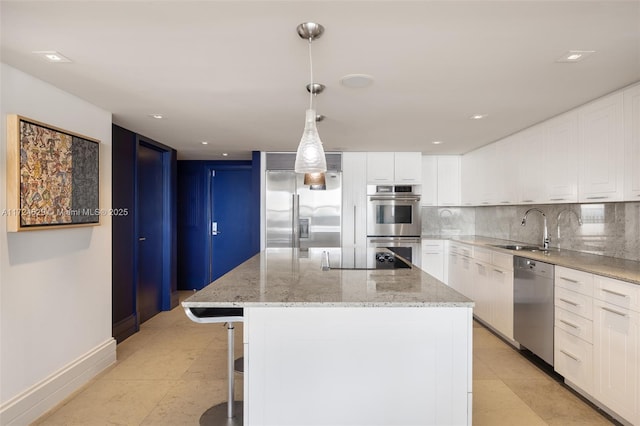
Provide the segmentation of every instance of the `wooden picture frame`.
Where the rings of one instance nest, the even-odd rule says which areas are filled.
[[[13,232],[91,226],[99,225],[102,212],[99,207],[99,151],[100,141],[21,116],[12,114],[7,116],[7,209],[5,213],[7,220],[7,232]]]

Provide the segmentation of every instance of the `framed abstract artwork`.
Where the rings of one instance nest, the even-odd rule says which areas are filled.
[[[100,141],[17,115],[7,115],[7,209],[4,213],[7,218],[7,231],[12,232],[59,228],[100,225],[101,212],[99,205],[99,151]]]

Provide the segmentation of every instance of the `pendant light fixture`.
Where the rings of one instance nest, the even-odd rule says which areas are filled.
[[[313,79],[313,66],[311,50],[311,45],[313,41],[321,36],[324,31],[324,27],[319,24],[311,22],[307,22],[299,25],[297,28],[298,35],[302,38],[308,40],[309,48],[310,77],[309,90],[310,94],[309,107],[306,111],[304,130],[297,151],[294,168],[296,173],[323,173],[327,171],[324,149],[317,130],[316,121],[316,113],[313,107],[314,86]]]
[[[326,180],[325,173],[304,173],[304,185],[309,185],[311,190],[326,190]]]

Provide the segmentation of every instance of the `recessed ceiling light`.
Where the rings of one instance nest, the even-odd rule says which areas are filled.
[[[373,77],[369,75],[363,74],[350,74],[343,76],[340,80],[340,82],[343,86],[351,88],[363,88],[369,86],[373,83]]]
[[[202,141],[201,144],[204,145],[208,145],[209,142],[207,141]]]
[[[149,114],[149,117],[156,119],[161,119],[166,118],[161,114]]]
[[[225,157],[229,156],[229,154],[227,153],[222,153],[222,156]]]
[[[441,144],[444,142],[442,141],[436,140],[438,141],[433,141],[432,144],[437,145]]]
[[[474,120],[478,120],[486,118],[489,115],[487,114],[475,114],[469,117],[469,118]]]
[[[568,63],[577,62],[582,60],[596,52],[592,50],[587,51],[585,50],[570,50],[557,59],[556,62],[564,63]]]
[[[69,63],[73,61],[56,51],[50,51],[33,51],[32,53],[37,55],[48,62],[55,63]]]

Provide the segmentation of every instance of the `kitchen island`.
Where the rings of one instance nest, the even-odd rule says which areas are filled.
[[[340,249],[328,249],[331,269],[321,270],[323,250],[269,249],[255,256],[181,303],[185,309],[211,308],[242,308],[244,315],[244,425],[458,425],[471,423],[472,379],[472,314],[473,302],[417,268],[379,270],[335,268],[349,266],[340,263]]]

